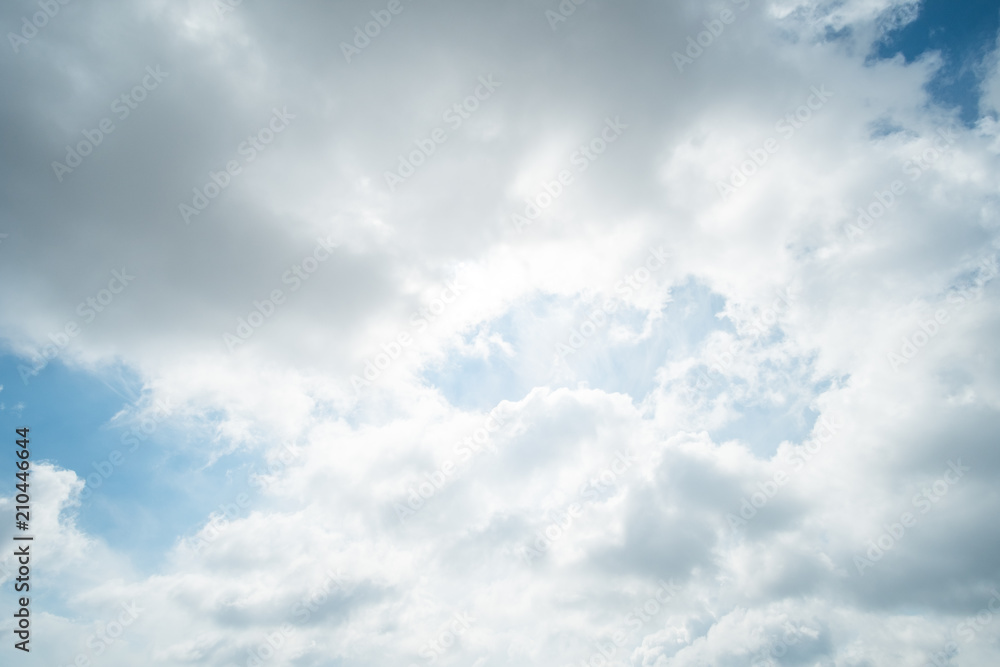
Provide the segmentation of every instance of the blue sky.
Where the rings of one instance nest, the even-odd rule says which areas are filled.
[[[768,664],[838,667],[869,665],[999,664],[1000,622],[967,627],[1000,587],[996,534],[1000,373],[998,292],[1000,139],[999,8],[995,1],[741,0],[615,3],[611,0],[418,3],[99,2],[46,5],[20,0],[2,5],[0,136],[0,426],[31,426],[35,597],[32,654],[0,645],[0,664],[71,665],[82,656],[103,667],[549,666],[613,661],[650,667]],[[69,321],[81,334],[25,384],[20,374]],[[12,636],[12,553],[0,550],[0,636]],[[100,657],[88,643],[133,602],[144,611]],[[0,459],[0,516],[11,518],[13,469]],[[250,501],[220,532],[208,525],[213,515],[245,493]],[[125,459],[99,487],[93,484],[116,449]],[[250,484],[270,467],[266,489]],[[0,520],[0,542],[15,529]]]
[[[250,490],[247,480],[250,457],[243,454],[229,456],[217,465],[206,467],[210,444],[201,432],[177,430],[168,419],[158,425],[150,436],[138,431],[144,438],[134,452],[130,452],[133,441],[123,444],[122,440],[137,423],[112,419],[122,411],[133,411],[142,404],[141,383],[134,374],[120,367],[110,367],[96,374],[82,369],[71,369],[56,359],[26,383],[21,382],[17,366],[29,361],[5,354],[0,360],[3,377],[17,380],[4,385],[0,397],[4,430],[10,432],[24,424],[31,425],[32,460],[45,461],[75,472],[80,479],[93,478],[91,494],[68,511],[76,515],[80,528],[103,539],[113,548],[129,555],[136,569],[150,572],[161,563],[178,537],[193,533],[206,522],[205,508],[231,502],[236,495]],[[107,469],[110,454],[117,449],[125,460],[105,479],[97,468]],[[13,480],[3,480],[12,488]]]
[[[961,108],[961,119],[968,124],[974,124],[980,113],[979,104],[982,83],[986,72],[983,61],[995,48],[1000,18],[1000,7],[994,0],[922,0],[917,18],[899,29],[888,33],[877,47],[878,58],[889,58],[901,53],[908,63],[930,52],[940,52],[944,64],[936,77],[927,84],[927,89],[937,103]]]

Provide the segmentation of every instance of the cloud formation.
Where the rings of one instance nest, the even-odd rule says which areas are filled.
[[[944,55],[873,57],[880,40],[918,19],[922,4],[908,0],[738,0],[618,5],[602,1],[337,4],[218,2],[62,3],[14,3],[0,10],[10,51],[4,56],[0,175],[0,339],[22,371],[4,379],[4,404],[61,367],[99,378],[121,365],[137,376],[141,399],[107,423],[147,431],[158,474],[176,489],[207,469],[227,483],[154,561],[138,563],[116,538],[87,527],[90,466],[74,469],[61,442],[35,466],[38,604],[31,664],[158,665],[645,665],[984,665],[996,663],[997,499],[1000,358],[996,354],[1000,76],[995,36],[976,59],[979,114],[971,123],[930,88]],[[113,474],[134,481],[133,502],[166,515],[182,510],[152,502],[137,463]]]

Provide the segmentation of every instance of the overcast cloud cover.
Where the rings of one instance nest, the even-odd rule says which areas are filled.
[[[1000,664],[1000,449],[1000,302],[997,255],[1000,244],[1000,64],[995,0],[432,1],[145,0],[4,2],[0,64],[0,349],[2,649],[2,665],[153,666],[799,666],[850,667]],[[32,652],[14,650],[14,427],[32,430]]]

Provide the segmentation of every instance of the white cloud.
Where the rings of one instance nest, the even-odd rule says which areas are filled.
[[[475,4],[447,9],[411,4],[349,65],[338,50],[368,9],[241,4],[223,18],[195,3],[151,3],[112,13],[74,5],[3,70],[12,84],[5,117],[21,133],[2,163],[11,202],[3,207],[2,279],[0,329],[9,351],[28,356],[78,315],[76,304],[102,287],[110,270],[135,266],[136,282],[59,354],[71,367],[94,371],[120,362],[143,379],[142,408],[115,421],[140,423],[158,399],[170,402],[170,428],[205,436],[196,464],[246,475],[250,490],[223,521],[213,510],[147,571],[75,524],[82,479],[54,464],[36,464],[38,575],[58,603],[38,614],[39,660],[68,665],[80,653],[96,658],[87,638],[134,599],[144,611],[101,658],[103,664],[248,664],[251,654],[266,664],[520,664],[581,664],[627,628],[613,660],[656,667],[709,664],[920,665],[954,641],[964,657],[990,665],[1000,622],[961,637],[954,626],[986,605],[997,580],[994,537],[997,409],[996,205],[997,130],[987,114],[970,130],[927,93],[938,59],[864,61],[882,26],[913,20],[913,1],[754,2],[692,66],[679,74],[669,57],[718,7],[586,4],[553,34],[541,6]],[[62,184],[40,175],[148,63],[162,63],[172,78]],[[176,209],[277,106],[292,109],[296,120],[189,226]],[[490,71],[503,85],[393,193],[381,177]],[[288,300],[233,353],[221,337],[275,288]],[[519,234],[510,220],[565,168],[574,178],[553,204]],[[862,576],[853,561],[906,511],[918,519]],[[337,238],[340,246],[294,291],[282,275],[311,252],[319,236]],[[576,354],[560,360],[557,349],[599,304],[619,306]],[[571,156],[619,114],[629,128],[583,171]],[[913,499],[960,459],[972,469],[924,514]],[[724,200],[717,187],[772,137],[780,147]],[[671,259],[625,295],[615,286],[663,245]],[[833,94],[790,134],[779,125],[822,85]],[[860,236],[850,226],[898,180],[906,187]],[[665,579],[679,592],[646,620],[634,615]],[[481,450],[463,449],[496,409],[505,421]],[[383,353],[394,357],[360,393],[351,384]],[[396,508],[427,483],[435,488],[404,522]],[[995,59],[984,86],[983,113],[998,109]],[[768,496],[736,530],[730,519],[758,492]],[[228,455],[248,453],[257,461],[256,478]],[[944,129],[956,138],[939,154],[927,153]]]

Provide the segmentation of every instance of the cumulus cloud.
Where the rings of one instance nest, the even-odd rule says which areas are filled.
[[[181,490],[196,471],[217,474],[222,489],[189,491],[205,505],[152,500],[139,466],[114,472],[126,489],[113,500],[184,518],[146,561],[79,505],[90,467],[73,470],[68,441],[36,454],[31,481],[39,589],[31,664],[263,665],[768,665],[993,664],[1000,622],[975,620],[996,592],[998,428],[997,265],[998,76],[995,34],[985,49],[975,123],[929,85],[942,70],[942,54],[876,58],[878,44],[916,20],[925,5],[911,0],[736,0],[712,3],[505,3],[265,4],[220,0],[214,3],[67,4],[25,36],[38,6],[24,2],[0,10],[15,45],[0,64],[4,75],[0,281],[0,334],[10,365],[0,415],[9,416],[21,390],[65,371],[96,377],[123,366],[138,379],[131,406],[108,414],[106,430],[148,428],[151,474]]]

